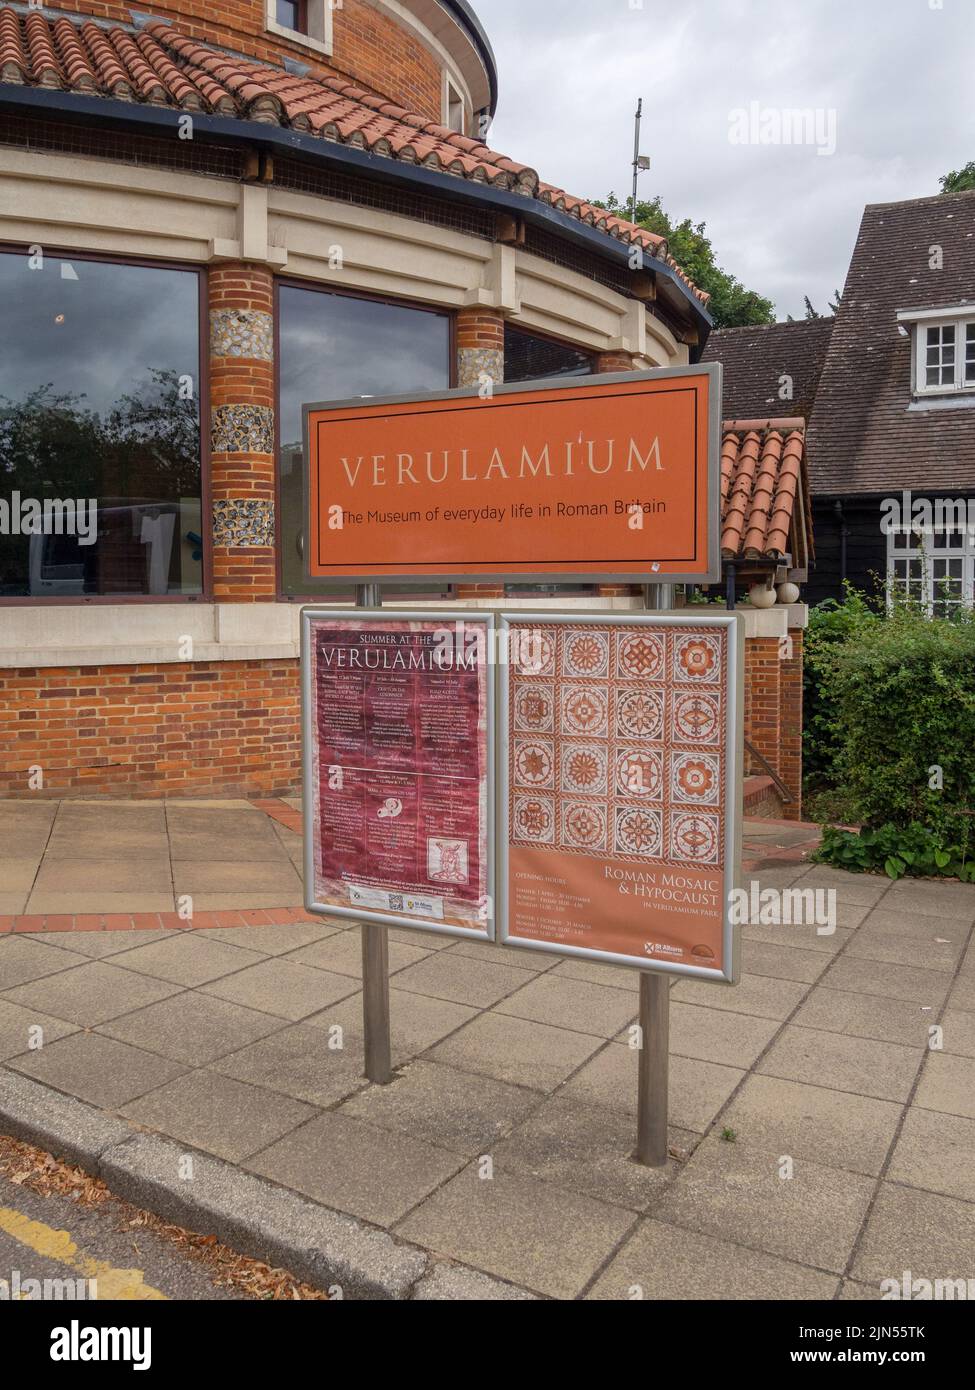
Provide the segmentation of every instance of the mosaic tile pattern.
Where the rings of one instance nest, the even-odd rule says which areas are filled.
[[[271,501],[248,498],[218,500],[213,503],[213,545],[220,547],[270,548],[274,546],[274,510]]]
[[[274,411],[268,407],[248,405],[228,405],[213,408],[211,423],[211,448],[214,453],[249,454],[273,455],[274,443]]]
[[[210,311],[211,357],[244,358],[269,362],[273,360],[273,317],[264,311],[237,309],[219,309]]]
[[[569,624],[513,625],[510,673],[510,735],[512,742],[511,833],[514,844],[557,847],[566,853],[599,854],[622,861],[722,865],[723,859],[724,776],[722,734],[726,711],[723,689],[728,636],[725,628],[680,627],[654,630],[646,625]]]
[[[502,350],[489,348],[460,348],[458,352],[458,385],[462,388],[481,387],[481,374],[487,375],[496,386],[504,383],[504,355]]]

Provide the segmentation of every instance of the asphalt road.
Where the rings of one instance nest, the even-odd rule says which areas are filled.
[[[207,1270],[180,1251],[176,1245],[143,1228],[124,1228],[128,1212],[111,1200],[98,1207],[81,1207],[64,1196],[40,1196],[0,1175],[0,1295],[13,1299],[97,1295],[98,1300],[232,1300],[246,1298],[242,1293],[214,1286]],[[39,1289],[25,1281],[42,1281]],[[59,1282],[44,1287],[44,1280]],[[96,1281],[92,1292],[88,1280]]]

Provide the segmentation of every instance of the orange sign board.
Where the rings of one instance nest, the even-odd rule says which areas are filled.
[[[496,388],[490,396],[462,393],[305,407],[305,438],[309,524],[306,564],[310,579],[465,579],[496,576],[512,581],[631,578],[649,582],[718,580],[720,367],[715,365]]]
[[[590,618],[580,615],[503,617],[510,655],[503,675],[502,722],[506,784],[502,791],[500,940],[511,946],[559,952],[662,971],[730,981],[736,977],[736,946],[730,894],[736,883],[741,724],[741,647],[737,616]]]

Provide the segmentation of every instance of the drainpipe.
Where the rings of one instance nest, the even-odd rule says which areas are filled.
[[[834,504],[834,512],[839,527],[840,537],[840,581],[841,589],[845,586],[847,575],[847,550],[848,528],[846,527],[842,500],[837,499]]]
[[[736,592],[736,563],[732,560],[728,560],[726,564],[726,606],[728,611],[735,612],[737,607]]]

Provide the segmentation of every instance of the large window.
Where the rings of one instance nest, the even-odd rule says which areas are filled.
[[[920,396],[949,396],[958,392],[975,392],[975,319],[959,317],[952,321],[921,322],[916,325],[915,352],[915,393]]]
[[[920,604],[930,616],[946,617],[964,607],[972,607],[975,602],[975,532],[963,526],[948,526],[925,531],[906,528],[892,529],[888,534],[888,576],[894,593]]]
[[[329,590],[329,585],[310,584],[303,574],[304,514],[302,411],[305,404],[450,389],[451,382],[451,323],[448,314],[284,284],[278,290],[279,349],[280,529],[282,591],[291,597]]]
[[[504,375],[505,383],[520,383],[543,378],[585,376],[591,374],[594,368],[594,358],[592,353],[558,341],[505,325],[504,352],[505,356]]]
[[[122,264],[46,253],[34,246],[28,252],[0,252],[0,598],[175,597],[202,593],[205,522],[202,516],[200,401],[200,278],[197,272]]]

